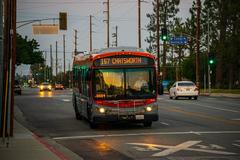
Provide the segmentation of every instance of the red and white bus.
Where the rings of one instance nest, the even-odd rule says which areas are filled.
[[[140,49],[133,47],[117,47],[115,48],[110,48],[104,49],[88,54],[79,54],[74,57],[73,68],[73,105],[75,112],[76,118],[79,119],[85,118],[89,121],[92,128],[96,127],[100,123],[124,121],[135,122],[139,122],[144,124],[144,126],[148,127],[152,125],[152,121],[158,121],[158,115],[156,69],[154,56]]]

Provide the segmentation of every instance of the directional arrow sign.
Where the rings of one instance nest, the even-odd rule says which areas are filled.
[[[187,44],[188,40],[187,37],[181,36],[179,37],[171,37],[169,43],[172,45],[183,45]]]

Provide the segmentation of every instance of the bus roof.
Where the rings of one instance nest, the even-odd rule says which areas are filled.
[[[112,47],[108,48],[105,48],[93,51],[88,54],[83,54],[81,53],[77,55],[74,57],[74,61],[79,64],[80,61],[84,63],[84,61],[95,60],[99,58],[102,58],[107,57],[113,55],[122,55],[124,51],[125,52],[129,52],[126,54],[130,55],[143,56],[155,59],[155,56],[147,52],[140,48],[134,47]]]

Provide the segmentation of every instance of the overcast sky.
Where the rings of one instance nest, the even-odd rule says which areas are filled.
[[[32,35],[32,25],[27,25],[16,30],[23,36],[36,39],[40,45],[40,50],[47,51],[47,62],[49,65],[49,56],[50,44],[53,44],[53,59],[55,56],[55,44],[58,40],[58,55],[60,63],[62,63],[63,58],[63,34],[66,34],[66,55],[67,63],[72,60],[72,53],[74,49],[74,29],[78,30],[78,42],[77,47],[79,51],[89,51],[89,15],[94,15],[93,22],[93,48],[97,49],[106,47],[106,27],[103,21],[105,18],[103,12],[105,8],[103,2],[107,0],[32,0],[17,0],[17,21],[50,18],[58,18],[59,12],[67,12],[68,16],[68,31],[60,31],[58,35]],[[118,46],[138,46],[137,27],[137,0],[110,0],[110,46],[113,40],[111,35],[115,30],[114,26],[118,25]],[[141,13],[142,39],[142,48],[145,49],[148,45],[145,40],[149,33],[144,30],[145,26],[149,23],[149,19],[146,16],[147,13],[152,13],[153,6],[152,5],[152,0],[145,0],[141,4]],[[180,11],[178,16],[184,19],[189,16],[189,9],[191,6],[193,0],[180,0]],[[47,23],[57,23],[59,22],[58,21],[50,21],[43,21],[42,24]],[[22,72],[25,74],[26,70]]]

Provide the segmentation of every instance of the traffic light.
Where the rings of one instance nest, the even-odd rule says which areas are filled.
[[[211,65],[215,63],[215,57],[213,52],[209,52],[211,53],[208,53],[208,63]]]
[[[161,40],[163,41],[167,41],[168,37],[167,28],[162,28],[161,31]]]
[[[60,12],[59,15],[59,29],[62,30],[67,30],[67,13],[65,12]]]

